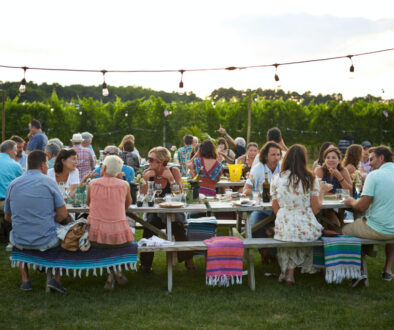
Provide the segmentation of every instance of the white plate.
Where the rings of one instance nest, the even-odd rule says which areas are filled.
[[[244,200],[235,201],[231,203],[235,206],[246,206],[244,207],[250,206],[254,206],[256,203],[256,201],[247,199],[242,199]]]

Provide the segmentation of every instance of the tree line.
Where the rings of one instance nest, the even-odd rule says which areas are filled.
[[[126,101],[117,96],[114,101],[105,102],[88,97],[66,100],[58,97],[57,92],[53,91],[48,102],[36,101],[22,101],[20,96],[8,97],[5,104],[6,118],[6,139],[15,133],[25,138],[28,132],[28,123],[33,119],[39,119],[48,138],[59,137],[67,146],[73,133],[88,131],[94,135],[93,145],[96,150],[111,144],[118,145],[125,134],[133,134],[136,139],[136,146],[144,157],[151,147],[162,145],[165,125],[166,146],[176,145],[178,147],[182,145],[182,137],[186,134],[193,134],[201,139],[218,137],[217,129],[221,123],[233,138],[240,136],[247,138],[247,116],[249,96],[227,101],[222,98],[215,102],[211,100],[200,100],[188,102],[178,101],[167,102],[159,96],[144,97]],[[318,104],[310,103],[306,105],[298,101],[287,99],[267,99],[255,93],[250,95],[252,99],[251,108],[252,120],[250,141],[257,142],[260,146],[266,141],[266,130],[275,126],[280,128],[286,144],[303,143],[314,155],[322,142],[329,141],[336,143],[343,137],[352,136],[357,144],[365,140],[369,140],[374,144],[393,144],[394,111],[392,102],[383,103],[375,100],[370,102],[361,99],[354,102],[332,100],[328,102]]]

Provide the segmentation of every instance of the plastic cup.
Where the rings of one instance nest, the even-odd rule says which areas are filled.
[[[227,200],[231,200],[232,198],[232,189],[225,189],[225,197]]]

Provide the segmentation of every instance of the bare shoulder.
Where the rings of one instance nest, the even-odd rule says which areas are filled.
[[[323,168],[321,167],[317,167],[314,172],[317,177],[322,178],[323,176]]]

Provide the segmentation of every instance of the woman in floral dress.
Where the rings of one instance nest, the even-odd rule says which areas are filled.
[[[281,172],[273,177],[271,183],[272,208],[276,215],[275,226],[275,240],[298,242],[317,240],[320,236],[323,228],[317,221],[315,216],[321,208],[324,194],[332,187],[330,184],[321,184],[319,190],[319,185],[313,174],[307,167],[307,152],[304,146],[300,145],[293,145],[287,152],[282,164]],[[301,267],[303,272],[313,272],[312,255],[313,248],[309,247],[302,247],[298,248],[278,248],[278,259],[281,269],[279,281],[285,280],[288,285],[295,284],[294,275],[294,271],[295,267]]]

